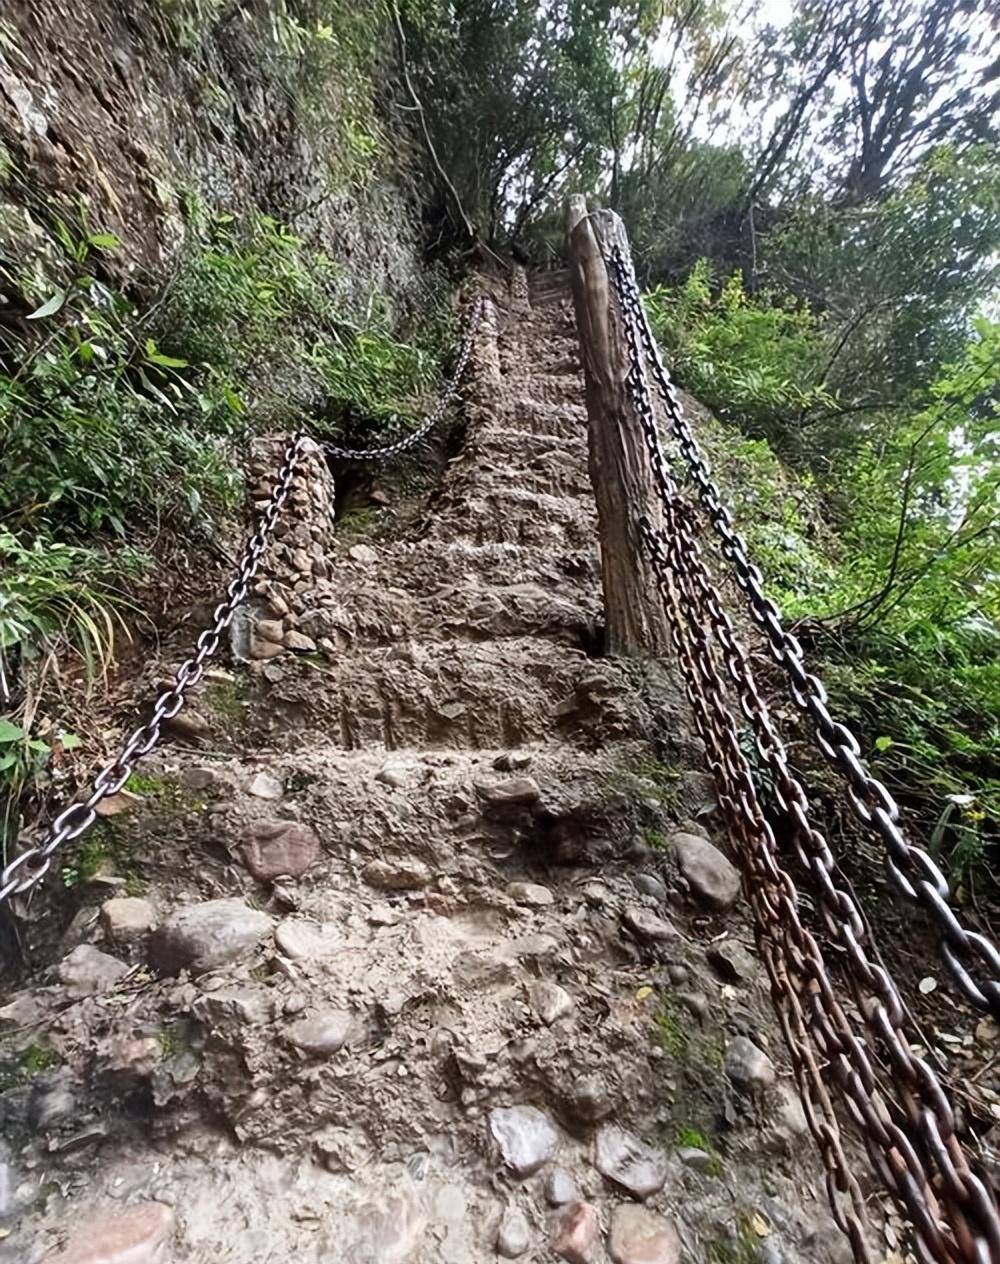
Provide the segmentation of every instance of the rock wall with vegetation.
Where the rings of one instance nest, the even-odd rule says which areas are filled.
[[[62,733],[60,692],[100,676],[125,625],[170,600],[163,592],[186,573],[203,577],[232,550],[231,527],[243,502],[241,447],[251,435],[298,428],[363,439],[365,429],[405,427],[434,377],[449,319],[444,281],[425,266],[419,190],[422,153],[393,97],[398,47],[386,11],[332,0],[221,2],[217,0],[103,0],[78,7],[45,0],[6,6],[0,22],[0,563],[0,685],[7,714],[0,775],[8,789],[44,783],[76,735]]]

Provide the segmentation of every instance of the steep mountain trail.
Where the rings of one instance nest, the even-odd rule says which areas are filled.
[[[179,1261],[467,1264],[497,1258],[627,1264],[832,1261],[851,1257],[826,1211],[822,1175],[789,1074],[747,915],[679,689],[664,665],[599,656],[601,593],[581,375],[563,275],[517,276],[511,292],[491,281],[500,317],[478,340],[463,411],[465,435],[418,527],[396,540],[322,542],[323,493],[299,497],[302,559],[311,572],[259,614],[247,667],[211,677],[187,722],[141,769],[139,800],[101,824],[109,858],[62,939],[58,954],[2,1007],[0,1260],[114,1264]]]

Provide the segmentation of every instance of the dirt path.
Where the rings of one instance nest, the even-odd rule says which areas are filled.
[[[280,656],[253,666],[246,685],[219,674],[198,704],[216,727],[207,749],[168,746],[142,774],[143,803],[105,827],[110,860],[98,879],[124,887],[109,907],[93,883],[63,942],[64,959],[5,1005],[0,1158],[0,1259],[127,1264],[161,1261],[472,1264],[498,1257],[639,1264],[824,1261],[848,1258],[826,1212],[816,1160],[788,1074],[732,866],[708,841],[716,817],[676,688],[660,667],[598,658],[600,593],[576,341],[557,279],[529,307],[522,287],[501,313],[501,338],[477,353],[465,447],[448,469],[420,538],[337,547],[322,607],[310,617],[334,652]]]

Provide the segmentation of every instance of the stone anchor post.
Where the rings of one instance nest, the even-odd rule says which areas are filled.
[[[259,660],[269,659],[288,651],[308,652],[318,649],[313,640],[298,629],[299,618],[316,603],[313,599],[316,583],[328,579],[333,537],[334,488],[331,476],[319,445],[310,442],[301,460],[282,515],[275,528],[274,537],[261,562],[252,596],[233,625],[232,644],[236,658]],[[264,508],[273,489],[276,474],[289,439],[285,435],[265,437],[254,441],[247,478],[248,490],[255,515]]]
[[[588,422],[589,469],[597,503],[608,653],[613,655],[662,654],[669,648],[668,632],[661,601],[635,523],[644,514],[657,528],[661,520],[640,423],[625,386],[629,357],[620,315],[610,292],[608,276],[599,241],[625,241],[621,220],[610,211],[589,215],[584,197],[574,196],[567,203],[571,279],[585,381]]]

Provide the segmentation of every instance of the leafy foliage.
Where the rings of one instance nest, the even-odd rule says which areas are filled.
[[[829,398],[821,388],[809,385],[819,376],[824,344],[810,310],[792,299],[766,295],[749,302],[740,273],[733,273],[717,293],[713,295],[711,269],[705,258],[696,263],[684,285],[675,290],[660,286],[646,295],[646,304],[655,331],[669,353],[671,363],[692,392],[722,416],[740,422],[751,434],[778,436],[795,416]]]
[[[882,776],[912,806],[957,874],[988,857],[1000,822],[1000,786],[995,773],[1000,745],[1000,583],[996,566],[1000,495],[1000,325],[980,317],[959,360],[939,367],[937,377],[892,414],[891,427],[876,415],[871,440],[853,441],[850,459],[830,469],[793,474],[776,459],[769,444],[703,419],[700,430],[735,504],[736,516],[775,596],[788,616],[802,620],[838,707],[867,740],[869,755]],[[757,382],[777,383],[801,354],[800,330],[766,294],[744,302],[757,316],[746,323],[740,350],[719,374],[705,373],[701,359],[724,353],[713,322],[731,319],[707,294],[701,266],[679,292],[655,292],[648,301],[683,381],[744,432],[768,427],[779,445],[788,446],[786,430],[793,422],[780,388],[767,399],[744,390],[748,355]]]

